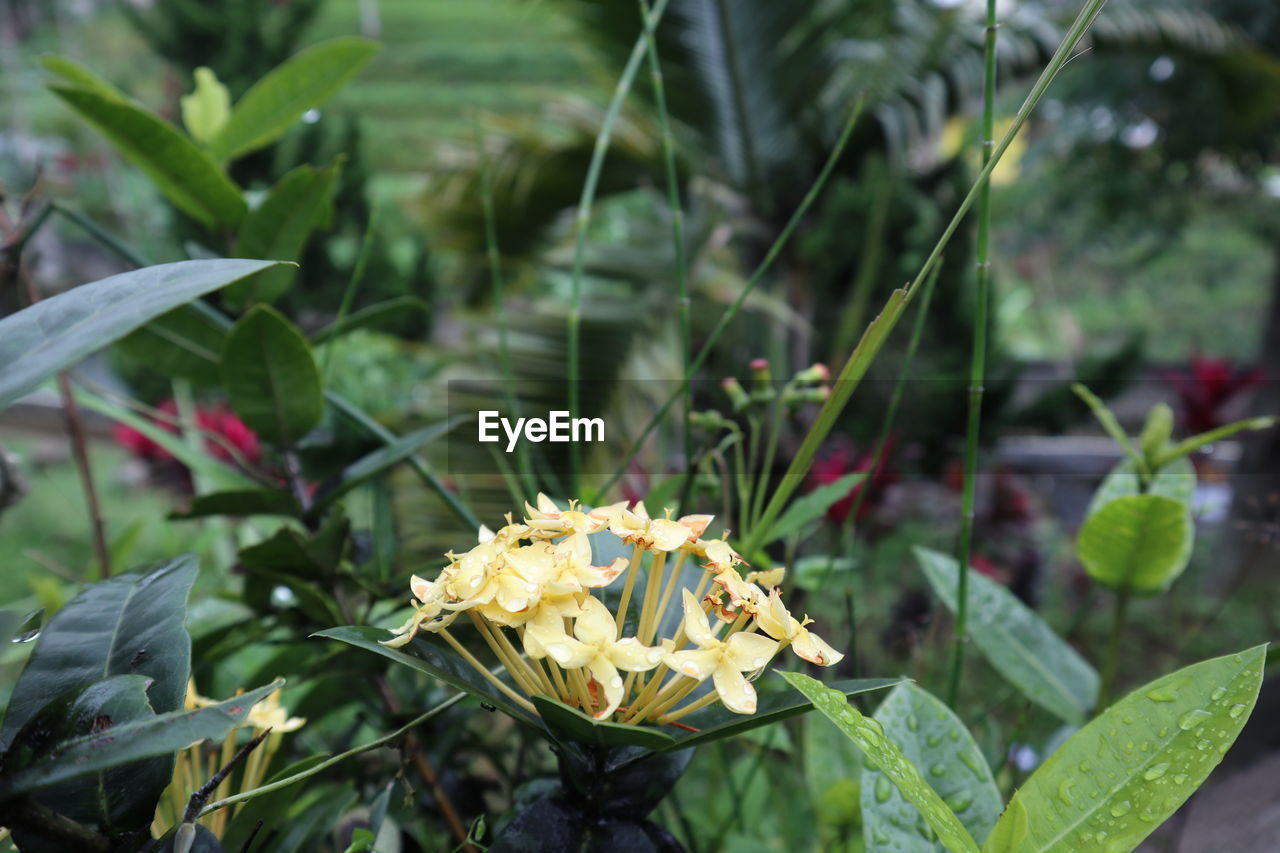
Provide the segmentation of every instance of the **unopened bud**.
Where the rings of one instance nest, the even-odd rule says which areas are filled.
[[[807,384],[822,383],[829,381],[830,377],[830,369],[824,364],[820,363],[816,363],[808,368],[797,373],[794,379],[799,383]]]
[[[722,380],[721,386],[730,400],[734,412],[738,413],[742,411],[750,405],[750,399],[743,387],[735,377],[730,376]]]

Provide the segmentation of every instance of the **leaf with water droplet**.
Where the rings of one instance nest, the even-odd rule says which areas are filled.
[[[1026,810],[1028,831],[1016,847],[986,848],[989,853],[1073,853],[1086,850],[1131,851],[1192,794],[1234,742],[1256,700],[1263,672],[1265,646],[1260,646],[1237,655],[1222,657],[1196,664],[1146,685],[1123,699],[1075,734],[1029,778],[1010,803]],[[1100,778],[1113,779],[1105,790],[1087,798],[1073,797],[1064,809],[1060,794],[1064,780],[1086,776],[1096,783]],[[1127,751],[1107,734],[1128,714],[1136,720],[1126,730],[1150,745],[1150,750]],[[1211,695],[1220,688],[1225,704],[1212,704]],[[1004,837],[1007,833],[998,823],[990,838]],[[1237,703],[1246,709],[1233,717],[1228,709]],[[1085,760],[1091,772],[1083,775],[1077,768]],[[1188,729],[1179,721],[1195,720]],[[1173,697],[1152,701],[1152,695]],[[1092,841],[1087,837],[1094,822]]]

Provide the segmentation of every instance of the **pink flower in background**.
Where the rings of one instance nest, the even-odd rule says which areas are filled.
[[[235,463],[241,460],[253,463],[260,461],[262,455],[260,442],[256,434],[250,429],[223,403],[208,407],[196,407],[196,424],[199,430],[206,435],[205,448],[208,453],[221,461]],[[160,445],[136,429],[123,424],[117,424],[113,429],[113,436],[117,443],[137,458],[147,461],[164,462],[173,460],[172,455]],[[179,433],[174,421],[177,417],[177,406],[173,400],[166,400],[156,408],[169,418],[152,420],[156,427],[174,435]]]
[[[1224,410],[1239,394],[1259,383],[1265,377],[1262,370],[1255,368],[1237,368],[1226,358],[1209,358],[1197,355],[1189,358],[1189,370],[1168,372],[1165,377],[1174,387],[1179,399],[1183,426],[1194,435],[1228,423],[1231,416]]]
[[[813,462],[808,478],[810,489],[835,482],[848,473],[869,471],[873,461],[873,451],[860,452],[850,441],[835,441],[833,449]],[[873,508],[876,492],[887,483],[895,479],[895,474],[887,469],[886,463],[893,449],[895,437],[890,435],[886,443],[878,465],[869,475],[850,489],[849,493],[834,504],[828,509],[827,516],[833,523],[843,523],[847,520],[859,493],[865,487],[872,489],[860,506],[857,520],[864,518]]]

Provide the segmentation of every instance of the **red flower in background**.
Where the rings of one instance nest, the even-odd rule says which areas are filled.
[[[224,403],[209,407],[196,407],[196,426],[205,436],[205,451],[223,462],[237,463],[242,460],[251,463],[259,462],[262,455],[260,442],[256,434],[250,429]],[[173,456],[161,446],[136,429],[118,423],[113,430],[113,436],[117,442],[134,456],[147,461],[164,462],[173,461]],[[153,419],[155,426],[169,433],[178,435],[176,401],[166,400],[156,408],[169,417]]]
[[[1237,369],[1229,360],[1192,356],[1189,361],[1189,370],[1168,372],[1165,377],[1174,387],[1179,399],[1183,425],[1189,432],[1196,434],[1224,425],[1231,418],[1224,410],[1237,395],[1260,382],[1265,377],[1262,370],[1255,368]]]
[[[827,517],[833,522],[839,524],[846,521],[860,492],[864,487],[871,489],[859,508],[857,520],[862,520],[872,509],[879,490],[886,484],[896,479],[896,475],[886,467],[896,438],[890,434],[874,471],[870,471],[873,460],[873,451],[859,452],[856,446],[846,440],[837,441],[829,452],[814,461],[808,477],[810,489],[835,482],[847,474],[854,472],[870,472],[868,476],[853,486],[847,495],[828,508]]]

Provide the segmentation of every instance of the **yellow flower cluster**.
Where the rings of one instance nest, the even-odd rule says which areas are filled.
[[[788,612],[778,589],[784,570],[740,574],[743,559],[722,539],[702,539],[712,515],[652,518],[642,503],[619,503],[584,512],[575,501],[564,511],[543,494],[535,507],[526,504],[527,517],[493,532],[481,527],[478,545],[461,555],[449,552],[449,564],[434,581],[413,576],[414,614],[384,643],[395,648],[409,643],[419,631],[435,632],[486,679],[515,703],[536,714],[528,696],[554,697],[599,719],[637,725],[649,721],[668,725],[718,699],[732,712],[749,715],[757,710],[753,681],[784,646],[812,663],[829,667],[843,657]],[[465,612],[511,678],[514,688],[493,674],[448,629]],[[591,537],[607,530],[632,547],[631,558],[620,557],[607,565],[593,565]],[[704,568],[697,589],[677,588],[690,558]],[[671,637],[655,636],[673,604],[682,615]],[[709,677],[715,689],[681,707],[676,706]],[[622,586],[615,613],[606,604],[604,590],[618,581]],[[628,611],[639,607],[635,634],[623,637]],[[636,591],[640,574],[645,574],[643,592]]]

